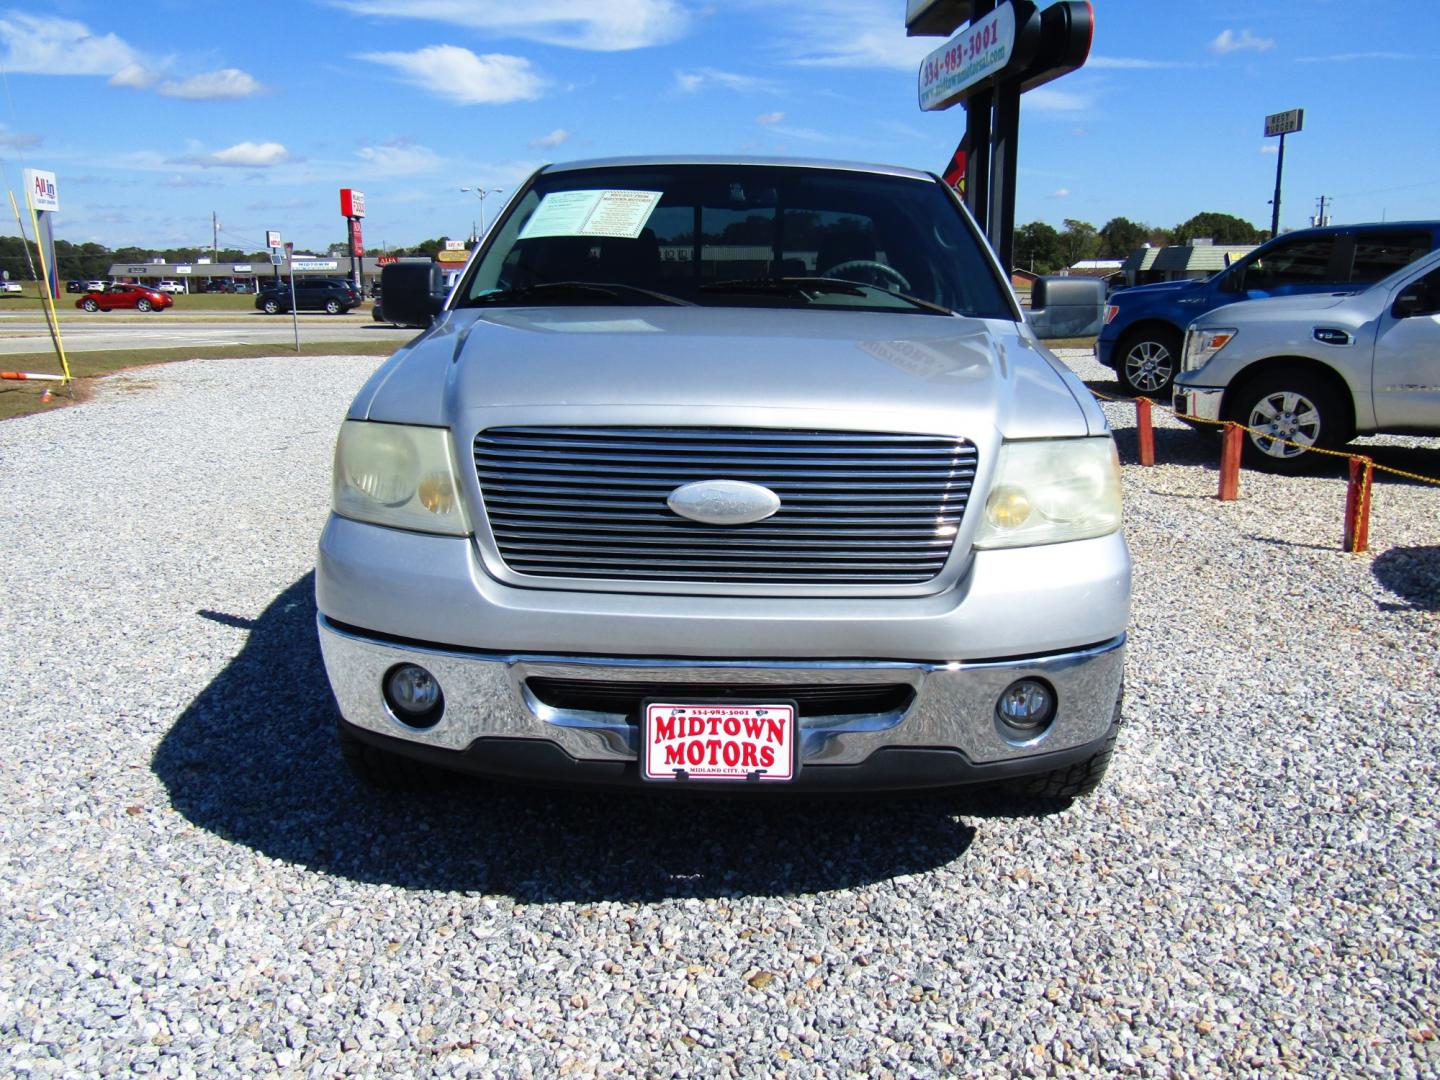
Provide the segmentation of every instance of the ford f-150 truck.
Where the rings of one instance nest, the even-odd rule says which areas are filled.
[[[1399,222],[1315,228],[1286,233],[1265,243],[1225,269],[1205,279],[1155,283],[1116,291],[1110,298],[1095,351],[1100,362],[1115,370],[1123,388],[1134,395],[1167,396],[1179,368],[1184,328],[1216,307],[1250,299],[1342,290],[1360,291],[1440,246],[1440,222]]]
[[[933,175],[896,168],[782,160],[646,158],[543,167],[517,191],[455,287],[444,294],[429,265],[398,264],[384,270],[383,299],[390,317],[430,327],[378,369],[353,402],[336,444],[332,513],[320,539],[316,584],[319,634],[347,762],[360,777],[383,784],[416,783],[427,765],[511,779],[688,790],[896,789],[1000,781],[1060,802],[1093,790],[1106,770],[1118,730],[1130,585],[1115,447],[1103,414],[1082,383],[1037,342],[985,242],[953,192]]]

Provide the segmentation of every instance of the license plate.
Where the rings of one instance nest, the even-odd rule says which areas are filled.
[[[686,703],[651,701],[646,703],[642,728],[641,775],[647,781],[787,782],[794,779],[798,760],[796,710],[793,702],[763,703]]]

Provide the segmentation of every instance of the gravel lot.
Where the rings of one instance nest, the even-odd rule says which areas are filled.
[[[338,420],[376,358],[188,362],[112,377],[92,404],[0,425],[0,696],[0,1072],[25,1075],[569,1075],[794,1076],[1064,1073],[1440,1075],[1435,731],[1440,720],[1440,489],[1382,478],[1377,485],[1370,556],[1340,554],[1342,481],[1243,475],[1240,502],[1215,502],[1217,445],[1162,420],[1159,468],[1126,467],[1128,535],[1137,561],[1126,730],[1106,787],[1058,815],[941,797],[753,806],[527,792],[467,784],[423,796],[378,796],[351,783],[331,745],[329,696],[314,639],[310,567],[328,499],[328,461]],[[1440,441],[1380,439],[1382,461],[1440,476]],[[1126,460],[1134,461],[1133,408],[1108,405]],[[1110,375],[1076,353],[1066,358],[1103,393]]]

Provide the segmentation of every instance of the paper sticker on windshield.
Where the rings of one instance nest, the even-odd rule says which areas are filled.
[[[519,239],[555,236],[581,236],[638,238],[663,195],[659,191],[613,190],[562,191],[546,195],[519,234]]]

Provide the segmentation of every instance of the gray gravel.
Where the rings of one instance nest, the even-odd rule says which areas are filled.
[[[1342,482],[1244,475],[1240,502],[1216,503],[1215,445],[1162,419],[1158,468],[1126,467],[1128,533],[1137,562],[1127,721],[1110,780],[1097,796],[1055,815],[949,797],[742,806],[524,792],[467,784],[418,797],[378,796],[352,784],[332,750],[328,693],[314,642],[310,568],[328,497],[328,460],[338,419],[376,358],[187,362],[114,377],[90,405],[0,424],[0,801],[0,1073],[43,1076],[206,1075],[812,1076],[1059,1073],[1437,1075],[1437,677],[1440,673],[1440,489],[1381,479],[1368,556],[1339,553]],[[1381,459],[1440,476],[1440,442],[1378,439]],[[1133,408],[1107,405],[1126,459],[1133,460]],[[1103,392],[1109,375],[1076,353],[1066,358]]]

